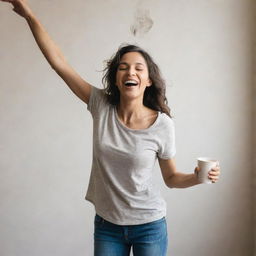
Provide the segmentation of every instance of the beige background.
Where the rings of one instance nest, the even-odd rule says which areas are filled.
[[[96,86],[101,87],[102,68],[105,60],[109,58],[123,42],[137,43],[150,52],[160,67],[168,85],[167,94],[176,126],[177,154],[177,168],[188,173],[194,171],[197,156],[211,156],[219,159],[222,167],[221,181],[215,185],[202,185],[186,189],[169,189],[164,186],[157,164],[155,174],[168,205],[169,255],[178,256],[252,256],[256,225],[253,207],[256,203],[255,189],[256,185],[255,151],[252,142],[255,129],[255,93],[256,79],[254,74],[254,96],[253,91],[253,38],[254,31],[253,0],[194,0],[186,1],[162,0],[158,1],[82,0],[71,1],[65,0],[38,1],[30,0],[31,6],[52,37],[61,48],[71,65],[88,81]],[[65,84],[53,71],[40,53],[24,20],[15,14],[7,3],[1,3],[0,8],[0,152],[0,254],[4,256],[48,256],[93,255],[93,224],[94,210],[91,204],[84,199],[90,173],[92,150],[92,120],[85,104],[75,97]],[[131,32],[131,27],[137,26],[140,15],[146,15],[153,23],[152,28],[145,26],[135,36]],[[254,129],[251,123],[254,115]]]

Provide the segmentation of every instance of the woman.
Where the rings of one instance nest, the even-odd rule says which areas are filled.
[[[49,36],[31,10],[25,0],[0,0],[12,4],[15,12],[26,19],[38,45],[53,69],[57,72],[76,95],[87,104],[93,118],[93,161],[89,185],[86,198],[94,204],[96,212],[95,220],[94,251],[94,256],[128,256],[132,247],[134,256],[164,256],[167,252],[167,232],[165,216],[166,212],[165,202],[162,198],[153,184],[152,172],[156,159],[158,160],[164,181],[168,187],[184,188],[199,184],[197,177],[198,167],[193,174],[180,173],[176,169],[174,157],[175,151],[174,125],[171,118],[165,95],[165,85],[157,66],[149,55],[139,47],[132,45],[127,45],[120,48],[115,55],[108,63],[103,81],[106,86],[105,89],[99,89],[84,81],[69,65],[61,52]],[[216,167],[209,172],[209,178],[214,183],[218,181],[220,173],[220,168]]]

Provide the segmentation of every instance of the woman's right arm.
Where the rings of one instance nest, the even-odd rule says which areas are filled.
[[[67,62],[64,56],[61,51],[51,38],[44,28],[40,22],[33,13],[29,7],[26,0],[1,0],[1,1],[10,3],[14,6],[13,10],[21,16],[25,18],[31,30],[37,44],[45,57],[51,66],[56,72],[66,83],[73,92],[83,101],[88,104],[90,96],[91,90],[91,85],[84,80],[82,78]]]

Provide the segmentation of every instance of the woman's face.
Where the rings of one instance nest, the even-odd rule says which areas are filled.
[[[146,87],[150,86],[152,83],[149,78],[149,76],[147,64],[144,58],[140,53],[136,52],[130,52],[123,55],[121,59],[117,70],[116,77],[116,85],[120,91],[120,95],[126,97],[130,98],[134,98],[143,97],[144,93]]]

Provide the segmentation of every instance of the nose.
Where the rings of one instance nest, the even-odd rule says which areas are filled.
[[[136,73],[134,68],[132,67],[131,67],[128,69],[128,73],[130,76],[134,76]]]

